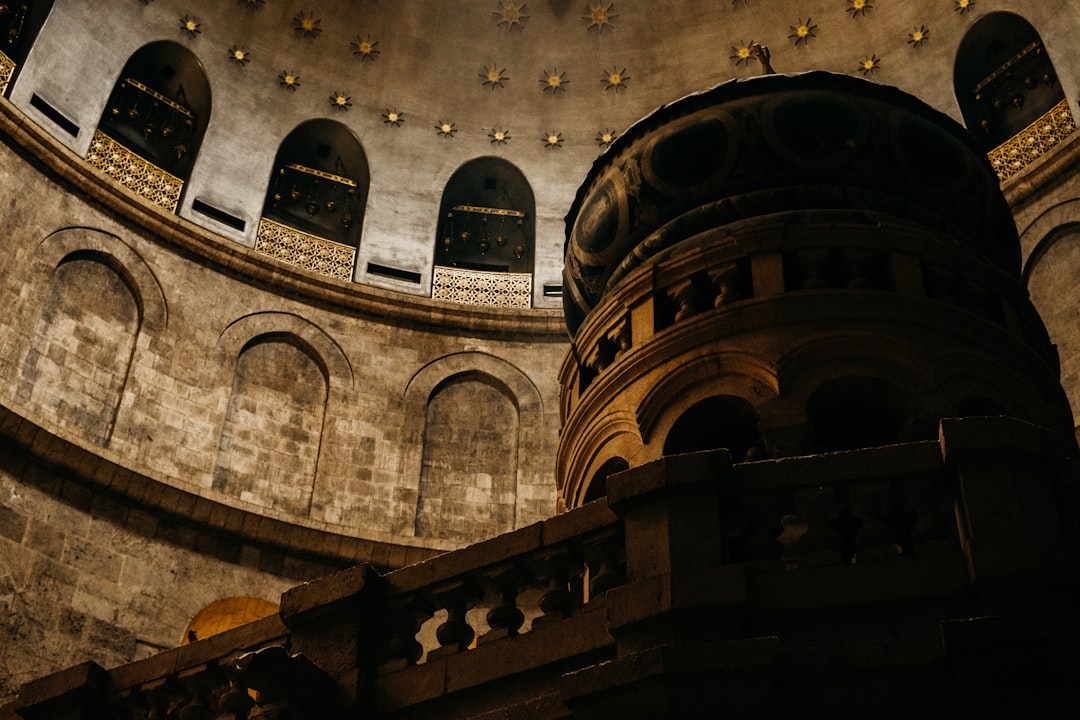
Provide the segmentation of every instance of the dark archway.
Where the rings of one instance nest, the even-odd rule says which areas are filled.
[[[271,178],[263,209],[264,218],[325,240],[357,248],[359,243],[370,178],[366,155],[358,139],[346,126],[333,120],[317,119],[304,122],[291,131],[282,142],[276,154]]]
[[[985,16],[970,28],[960,45],[954,69],[954,89],[966,126],[984,150],[989,151],[1008,141],[1066,99],[1046,50],[1038,33],[1030,23],[1020,16],[1006,12],[995,12]]]
[[[455,172],[445,187],[440,208],[440,220],[434,263],[439,266],[498,272],[532,273],[533,265],[535,203],[531,188],[521,171],[507,161],[492,156],[469,161]]]
[[[888,381],[873,377],[849,376],[826,381],[811,394],[807,404],[807,413],[813,428],[813,450],[817,452],[831,452],[889,445],[902,441],[904,431],[911,423],[911,412],[908,403],[900,389]]]
[[[664,456],[725,448],[729,450],[734,462],[743,462],[754,448],[760,451],[761,443],[758,427],[758,416],[750,404],[742,398],[731,396],[714,396],[698,402],[683,413],[671,427],[664,444]]]
[[[157,41],[144,46],[135,52],[125,65],[105,107],[98,130],[133,153],[183,182],[189,179],[211,112],[211,95],[209,83],[202,65],[193,53],[179,44],[169,41]]]

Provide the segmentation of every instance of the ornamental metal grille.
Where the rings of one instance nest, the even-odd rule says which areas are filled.
[[[356,253],[356,248],[308,234],[265,218],[261,218],[257,234],[255,249],[267,255],[314,272],[347,281],[352,279]]]
[[[146,160],[98,130],[94,134],[86,159],[87,162],[137,194],[170,212],[175,212],[184,181]]]
[[[1067,100],[1063,100],[1044,115],[1007,141],[987,154],[1001,182],[1007,179],[1029,165],[1073,132],[1076,126]]]
[[[532,296],[532,275],[528,273],[511,273],[478,271],[436,266],[434,270],[432,297],[438,300],[469,305],[512,308],[530,308]]]
[[[4,94],[12,77],[17,64],[2,52],[0,52],[0,95]]]

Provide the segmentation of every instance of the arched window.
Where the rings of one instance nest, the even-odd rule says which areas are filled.
[[[257,238],[256,249],[315,272],[351,281],[360,236],[369,183],[369,169],[363,148],[351,130],[336,121],[317,119],[300,124],[282,142],[276,155]]]
[[[125,65],[107,103],[87,156],[88,161],[137,193],[170,211],[176,211],[183,185],[190,176],[196,155],[209,119],[211,106],[210,87],[202,66],[191,52],[179,44],[167,41],[158,41],[144,46],[134,53]]]
[[[522,173],[510,163],[498,158],[486,157],[470,161],[457,170],[446,185],[441,202],[434,262],[433,298],[468,304],[519,307],[531,307],[534,252],[534,200],[532,190]]]
[[[7,91],[12,85],[53,5],[52,0],[25,0],[21,2],[0,3],[0,94],[7,95]]]
[[[668,455],[727,448],[734,462],[743,462],[748,456],[760,451],[761,443],[757,427],[758,417],[751,405],[741,398],[733,396],[714,396],[698,402],[683,413],[674,423],[665,440],[663,454]]]
[[[974,24],[961,43],[956,60],[954,76],[955,93],[967,127],[977,141],[989,154],[996,171],[1003,180],[1023,168],[1071,132],[1075,124],[1052,63],[1038,33],[1033,26],[1020,16],[1005,12],[990,13]]]

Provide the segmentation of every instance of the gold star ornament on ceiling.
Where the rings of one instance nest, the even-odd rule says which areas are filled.
[[[845,11],[851,13],[852,19],[861,15],[864,16],[874,7],[869,0],[848,0],[849,7]]]
[[[962,15],[973,9],[976,0],[955,0],[955,4],[954,11]]]
[[[237,45],[234,45],[228,49],[228,55],[230,60],[241,67],[245,66],[251,59],[250,54],[247,50]]]
[[[601,81],[605,86],[605,91],[614,90],[616,94],[622,89],[625,90],[627,87],[626,81],[630,79],[630,76],[626,75],[626,69],[616,70],[614,67],[610,70],[605,70],[604,75]]]
[[[909,33],[907,42],[912,45],[913,48],[918,48],[929,40],[929,29],[925,25],[921,25]]]
[[[378,48],[379,41],[372,41],[370,35],[363,38],[358,35],[350,44],[353,50],[353,55],[359,56],[361,60],[368,60],[373,62],[381,52]]]
[[[508,31],[513,31],[516,27],[519,31],[524,29],[524,21],[531,17],[525,12],[527,8],[525,3],[519,4],[502,0],[499,4],[499,9],[492,13],[496,19],[496,27],[500,27],[505,26]]]
[[[506,145],[511,138],[510,133],[507,129],[499,130],[493,129],[488,135],[492,144]]]
[[[800,18],[796,26],[790,26],[791,34],[787,37],[793,40],[795,45],[798,46],[808,44],[809,40],[816,37],[816,30],[818,26],[812,23],[812,19],[808,17],[804,23]]]
[[[434,126],[439,137],[448,137],[453,138],[457,131],[455,123],[442,120],[439,120],[435,126]]]
[[[566,85],[570,82],[566,77],[566,71],[560,73],[556,68],[551,71],[544,70],[540,82],[543,86],[543,92],[551,92],[554,96],[562,92],[566,92]]]
[[[300,86],[300,81],[299,77],[296,73],[289,71],[283,71],[278,75],[279,85],[283,88],[294,91]]]
[[[757,60],[752,50],[753,40],[747,43],[740,40],[737,46],[732,46],[732,54],[730,58],[737,67],[747,64],[752,60]]]
[[[300,10],[293,19],[294,27],[295,32],[303,37],[315,39],[322,31],[320,25],[322,20],[316,18],[313,13],[306,13]]]
[[[543,138],[544,144],[546,149],[560,149],[564,140],[561,132],[552,131],[546,134]]]
[[[599,131],[595,139],[599,146],[599,147],[604,148],[610,146],[617,136],[611,129],[604,129],[606,130]]]
[[[335,92],[329,99],[332,108],[338,111],[348,111],[348,108],[352,106],[351,100],[351,96],[347,96],[341,92]]]
[[[180,20],[180,29],[188,35],[189,37],[194,38],[201,33],[201,23],[195,16],[189,15],[184,15]]]
[[[494,65],[490,67],[484,66],[484,71],[478,75],[482,78],[482,85],[489,88],[494,91],[495,89],[504,87],[504,82],[510,79],[505,73],[505,68],[499,69]]]
[[[619,16],[613,12],[615,3],[611,3],[606,6],[602,3],[596,4],[591,4],[586,7],[586,14],[582,16],[582,19],[588,21],[587,30],[595,30],[600,33],[603,33],[604,29],[614,29],[613,20]]]
[[[401,125],[404,121],[404,114],[398,111],[387,108],[382,115],[384,124],[386,124],[392,127],[401,127]]]
[[[872,54],[863,59],[859,65],[859,70],[865,76],[871,76],[880,68],[881,60],[876,54]]]

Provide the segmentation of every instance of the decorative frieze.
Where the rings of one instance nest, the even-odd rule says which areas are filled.
[[[511,273],[479,271],[438,266],[434,268],[432,295],[433,299],[462,304],[480,306],[530,309],[532,296],[532,275],[528,273]]]
[[[175,212],[183,185],[183,180],[169,173],[146,160],[98,130],[94,134],[86,159],[89,164],[144,198],[170,212]]]
[[[1064,99],[1044,115],[1007,141],[990,152],[988,156],[1000,180],[1003,181],[1020,171],[1057,145],[1062,140],[1072,133],[1076,126],[1067,100]]]
[[[314,272],[347,281],[351,280],[356,256],[356,248],[311,235],[265,218],[261,218],[257,234],[255,249],[278,259]]]

